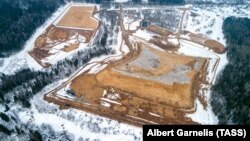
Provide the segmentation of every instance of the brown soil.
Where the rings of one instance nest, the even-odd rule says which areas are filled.
[[[171,34],[172,34],[172,32],[166,29],[153,25],[149,25],[147,28],[147,30],[149,30],[150,31],[158,34],[166,37],[167,36]]]
[[[205,46],[209,48],[210,49],[212,49],[215,53],[222,54],[226,52],[226,48],[222,44],[215,40],[210,39],[204,35],[200,34],[196,34],[189,31],[183,30],[185,31],[182,31],[183,34],[187,34],[190,37],[191,41]]]
[[[64,28],[60,28],[56,27],[53,25],[52,25],[48,27],[45,33],[44,33],[37,38],[35,42],[35,47],[38,48],[45,48],[43,47],[51,48],[56,44],[63,42],[64,42],[68,41],[71,37],[77,34],[77,38],[79,34],[80,35],[86,38],[86,43],[90,42],[90,41],[92,37],[96,31],[82,30],[72,29]]]
[[[62,51],[69,52],[78,48],[80,43],[88,43],[90,42],[92,38],[95,34],[99,25],[99,22],[90,17],[91,15],[92,17],[92,10],[97,10],[93,7],[83,7],[71,6],[69,10],[62,19],[61,22],[64,23],[63,21],[66,20],[70,20],[66,22],[69,23],[69,28],[56,27],[53,24],[48,27],[44,33],[37,38],[35,42],[35,46],[32,51],[28,52],[38,63],[44,67],[47,67],[51,65],[49,62],[42,62],[41,60],[51,55],[53,55],[49,53],[50,49],[53,49],[53,47],[59,44],[66,42],[73,39],[77,40],[77,42],[76,43],[72,43],[65,47],[61,49]],[[93,23],[91,26],[95,26],[92,30],[88,30],[76,29],[71,28],[74,24],[84,24],[81,26],[85,26],[85,24],[88,24]],[[82,35],[85,39],[85,41],[84,42],[79,40],[78,37]],[[73,14],[76,14],[76,16],[69,17]],[[87,20],[82,23],[81,20]],[[89,14],[88,18],[85,17]],[[73,38],[72,39],[73,36],[77,36]],[[89,27],[84,27],[87,28],[91,28]],[[65,26],[67,25],[62,25]]]
[[[31,52],[30,50],[30,54],[32,54],[32,56],[38,63],[44,67],[44,63],[41,62],[41,60],[53,54],[49,54],[49,50],[52,49],[53,49],[54,46],[61,43],[69,41],[70,39],[76,39],[77,41],[77,43],[73,43],[68,46],[66,46],[60,50],[63,50],[61,51],[69,52],[78,48],[81,41],[77,40],[80,35],[84,37],[87,40],[83,43],[89,43],[91,40],[96,31],[87,30],[87,31],[82,30],[78,30],[65,28],[59,28],[52,25],[47,28],[46,32],[41,35],[37,38],[35,42],[35,46]],[[50,66],[50,64],[46,62],[46,66]],[[76,35],[76,37],[74,38],[71,37],[74,36]]]
[[[202,68],[201,66],[201,71],[200,71],[196,74],[195,75],[194,80],[192,84],[192,90],[195,95],[196,93],[195,98],[196,96],[201,103],[204,109],[206,109],[208,105],[208,101],[205,97],[205,93],[206,94],[204,91],[205,89],[201,87],[201,84],[208,84],[208,82],[206,80],[207,73],[209,62],[208,58],[203,64]],[[200,90],[203,92],[199,93],[199,91]]]
[[[69,39],[70,34],[71,33],[66,30],[68,29],[59,28],[55,28],[57,27],[53,28],[52,31],[51,29],[47,35],[47,38],[51,39],[53,41],[59,40],[63,42]]]
[[[142,101],[138,99],[135,97],[130,97],[125,93],[119,92],[120,96],[128,97],[128,100],[124,100],[127,104],[129,100],[130,103],[138,102],[136,103],[140,102],[140,104],[135,104],[140,107],[140,110],[137,109],[131,106],[135,106],[133,105],[112,105],[111,107],[107,108],[100,105],[100,101],[96,103],[92,103],[90,104],[87,99],[82,100],[80,99],[73,101],[69,99],[65,99],[58,97],[55,95],[51,96],[49,95],[45,95],[44,99],[49,102],[56,103],[54,104],[60,105],[60,108],[74,108],[102,116],[107,117],[114,120],[118,120],[118,122],[125,122],[125,123],[137,126],[141,126],[147,124],[197,124],[190,119],[185,117],[183,112],[182,111],[178,111],[170,107],[164,106],[148,101]],[[154,114],[155,113],[163,113],[170,116],[167,117],[161,116],[160,117],[149,114],[148,110],[155,110]],[[147,119],[151,119],[148,122]],[[119,91],[114,91],[117,92]],[[154,109],[149,109],[152,108]]]
[[[176,46],[168,43],[164,44],[163,41],[166,41],[166,39],[160,38],[153,38],[152,40],[151,38],[149,42],[152,43],[157,46],[167,51],[178,51],[179,47],[180,46]]]
[[[175,83],[172,85],[165,85],[161,83],[151,81],[129,76],[123,75],[120,74],[111,70],[106,70],[96,76],[99,83],[106,87],[111,87],[122,90],[123,91],[134,94],[136,96],[146,99],[154,101],[154,102],[172,106],[180,108],[192,108],[193,104],[193,102],[191,98],[190,97],[190,85],[188,84],[183,84]]]
[[[41,50],[38,48],[37,48],[32,51],[27,53],[34,58],[42,67],[46,68],[50,66],[52,64],[47,63],[43,63],[41,60],[41,59],[38,58],[43,58],[43,55],[47,55],[50,54],[46,51]]]
[[[76,44],[70,44],[69,46],[65,46],[62,50],[66,52],[69,52],[78,48],[79,47],[79,43],[74,43]]]
[[[129,31],[124,30],[123,21],[120,19],[121,28],[123,32],[123,39],[131,51],[120,60],[116,61],[110,61],[105,69],[96,74],[88,74],[89,69],[82,74],[64,84],[60,87],[45,95],[44,100],[58,104],[62,108],[75,108],[127,123],[139,126],[146,124],[198,124],[186,117],[186,113],[191,113],[195,111],[194,103],[194,99],[198,96],[198,92],[200,88],[200,84],[204,83],[207,69],[207,59],[205,58],[201,59],[202,63],[201,68],[195,71],[192,69],[185,74],[191,79],[191,83],[179,83],[167,84],[160,82],[145,79],[132,76],[129,76],[118,71],[122,66],[128,64],[137,58],[140,54],[140,52],[146,45],[142,43],[135,45],[129,41]],[[188,57],[159,51],[152,49],[151,51],[158,55],[163,62],[158,69],[148,70],[134,66],[133,67],[131,72],[135,71],[147,75],[156,76],[174,69],[177,63],[194,67],[194,63],[197,58]],[[57,96],[56,92],[70,83],[71,90],[73,90],[76,95],[76,99],[65,99]],[[173,33],[172,32],[156,27],[152,26],[148,29],[165,37]],[[119,95],[114,99],[109,97],[115,95]],[[103,102],[104,102],[110,106],[103,106]],[[202,96],[197,98],[202,100]],[[122,14],[120,14],[120,18],[122,19]],[[120,13],[122,13],[122,9],[121,7]],[[103,62],[99,62],[99,64],[103,64]],[[152,113],[156,114],[158,115],[152,115]]]
[[[163,28],[153,25],[149,25],[147,28],[147,30],[155,33],[159,34],[159,36],[153,36],[153,38],[148,42],[152,43],[157,46],[167,51],[177,51],[179,49],[179,45],[174,45],[168,42],[167,39],[168,41],[168,36],[172,34],[173,34],[173,32]]]
[[[208,47],[214,51],[214,52],[222,54],[225,53],[226,49],[222,44],[214,40],[208,39],[210,40],[206,40],[204,43],[204,45]]]
[[[192,67],[194,64],[195,58],[190,56],[178,55],[171,53],[163,51],[161,51],[157,49],[155,49],[143,43],[141,43],[140,42],[139,47],[143,49],[146,48],[151,52],[159,57],[159,66],[151,69],[147,69],[140,67],[139,67],[136,65],[130,65],[130,63],[134,60],[129,60],[131,61],[130,62],[122,63],[123,64],[114,66],[115,69],[120,70],[122,66],[126,67],[129,72],[140,72],[144,74],[145,75],[149,75],[153,77],[155,76],[159,76],[167,73],[175,69],[176,65],[179,64],[190,66]],[[137,57],[137,58],[141,57],[140,54],[142,53],[139,53]],[[146,57],[145,60],[147,59]]]
[[[140,78],[124,75],[116,71],[113,67],[118,67],[118,66],[126,63],[121,61],[110,66],[114,66],[103,70],[97,74],[88,74],[84,73],[73,80],[71,84],[71,88],[77,95],[77,97],[82,97],[86,103],[90,104],[97,105],[102,109],[108,110],[109,113],[116,113],[116,117],[117,115],[123,116],[115,120],[120,120],[124,122],[124,116],[135,122],[130,122],[130,124],[136,122],[140,125],[145,124],[150,124],[154,123],[161,124],[194,124],[191,120],[185,117],[185,112],[183,112],[183,109],[187,110],[191,110],[194,105],[194,100],[192,84],[184,83],[186,84],[174,83],[171,85],[164,84],[159,82],[151,81]],[[194,61],[192,57],[182,57],[169,53],[161,53],[153,49],[157,54],[163,58],[166,57],[170,60],[174,60],[180,63],[188,64]],[[117,104],[109,103],[112,107],[105,107],[100,104],[103,100],[103,98],[107,98],[103,94],[104,90],[109,91],[106,93],[114,93],[119,94],[120,98],[115,101],[121,104]],[[170,63],[168,64],[161,64],[160,71],[151,71],[155,75],[159,75],[163,69],[165,71],[169,70],[174,69],[174,63]],[[129,116],[141,118],[152,121],[140,124],[139,120],[135,120]],[[189,77],[194,77],[195,72],[189,72]],[[160,115],[160,117],[150,115],[149,113],[154,113]],[[114,115],[108,114],[108,117],[114,118]],[[101,113],[98,111],[99,115]]]
[[[73,27],[84,28],[92,30],[96,30],[98,26],[99,22],[95,19],[92,16],[92,12],[94,11],[95,7],[79,6],[71,6],[67,12],[64,16],[59,22],[57,25],[60,26]]]

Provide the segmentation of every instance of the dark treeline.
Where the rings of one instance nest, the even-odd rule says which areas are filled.
[[[4,112],[0,113],[0,136],[2,132],[6,135],[16,134],[17,135],[29,136],[30,140],[37,139],[41,139],[40,131],[35,131],[39,128],[26,126],[19,121],[19,117],[9,111],[14,110],[9,107],[14,107],[18,105],[24,108],[30,108],[31,106],[30,99],[36,94],[42,90],[47,85],[60,80],[68,77],[81,67],[83,66],[93,58],[98,56],[110,54],[114,54],[116,52],[110,46],[111,42],[107,40],[112,37],[118,35],[113,33],[113,28],[107,28],[107,26],[104,22],[100,27],[91,46],[81,51],[79,51],[68,58],[62,60],[50,67],[50,68],[38,71],[31,70],[27,68],[19,71],[12,75],[8,75],[0,74],[0,105],[5,108]],[[114,27],[114,24],[109,26]],[[25,129],[21,128],[25,126]],[[118,22],[115,23],[118,24]]]
[[[49,70],[47,71],[32,71],[29,69],[25,69],[18,72],[13,75],[4,75],[1,77],[1,81],[5,82],[0,84],[0,101],[8,103],[11,99],[5,98],[10,96],[10,92],[12,93],[11,95],[15,97],[14,98],[15,103],[18,103],[27,108],[31,107],[30,106],[29,100],[33,95],[37,93],[48,84],[55,82],[58,80],[69,76],[74,72],[80,67],[86,63],[91,59],[98,56],[112,53],[112,49],[111,48],[99,47],[93,47],[82,52],[78,52],[73,58],[74,59],[67,59],[63,61],[59,62]],[[8,94],[7,96],[5,95]]]
[[[0,3],[0,57],[5,57],[11,54],[21,50],[26,41],[28,40],[37,27],[41,26],[48,17],[60,6],[65,3],[70,1],[79,2],[95,3],[100,4],[105,3],[105,4],[114,2],[114,0],[1,0]],[[156,4],[183,4],[185,0],[149,0],[149,3]],[[136,3],[142,3],[142,0],[132,0],[129,2]]]
[[[186,2],[183,0],[148,0],[148,4],[183,4]],[[137,3],[143,3],[143,0],[131,0],[128,2]]]
[[[47,70],[43,71],[34,71],[29,69],[29,68],[21,70],[12,75],[6,75],[2,74],[0,77],[0,101],[4,103],[8,103],[11,99],[6,98],[6,94],[8,98],[10,95],[9,93],[13,93],[11,95],[14,95],[15,102],[19,103],[25,107],[29,107],[30,106],[29,102],[29,98],[34,94],[38,92],[47,85],[60,79],[67,77],[77,70],[80,67],[87,63],[91,59],[98,56],[106,54],[114,53],[112,49],[106,46],[107,42],[107,28],[101,26],[92,47],[79,52],[74,55],[69,59],[66,59],[57,63]]]
[[[243,0],[219,0],[215,1],[209,0],[211,1],[203,0],[186,0],[186,3],[191,4],[223,4],[221,5],[226,4],[235,4],[233,5],[238,4],[245,4],[243,3],[248,4]]]
[[[18,51],[22,48],[24,44],[38,26],[42,25],[49,16],[63,3],[64,3],[63,0],[1,0],[0,3],[0,57],[4,57],[4,54],[8,54],[14,51]]]
[[[229,63],[225,68],[219,77],[215,85],[212,89],[212,104],[213,110],[220,120],[220,124],[250,124],[250,102],[249,104],[250,96],[250,19],[245,18],[241,18],[229,17],[224,21],[223,26],[223,32],[225,36],[227,42],[227,46],[228,52],[227,56]]]
[[[82,66],[87,63],[91,59],[103,55],[112,54],[116,52],[110,48],[105,46],[107,41],[105,27],[100,35],[96,35],[103,40],[95,40],[95,46],[92,47],[79,52],[72,56],[72,58],[61,61],[47,70],[45,71],[34,71],[27,69],[21,70],[12,75],[1,75],[0,80],[0,104],[5,105],[5,111],[0,113],[0,119],[6,123],[4,124],[0,123],[0,132],[4,133],[8,135],[15,133],[20,134],[24,134],[29,133],[30,140],[38,138],[41,140],[41,134],[37,131],[19,131],[20,129],[16,127],[15,129],[11,129],[12,127],[5,126],[7,124],[15,121],[15,118],[11,118],[4,112],[8,112],[9,106],[13,106],[18,104],[25,108],[30,108],[31,104],[30,99],[47,85],[69,76]]]
[[[185,2],[185,0],[148,0],[148,3],[151,4],[184,4]],[[100,4],[109,3],[113,3],[116,1],[114,0],[74,0],[72,1],[81,2],[96,3]],[[128,0],[127,3],[144,3],[144,1],[142,0]]]

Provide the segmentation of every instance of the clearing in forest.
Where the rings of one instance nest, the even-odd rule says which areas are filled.
[[[33,50],[28,53],[42,66],[45,67],[49,67],[50,65],[55,63],[69,55],[69,53],[79,48],[83,48],[88,46],[92,42],[92,38],[93,38],[99,26],[99,21],[93,17],[93,13],[97,10],[95,6],[79,6],[69,5],[69,7],[65,9],[51,25],[47,27],[44,33],[37,37],[35,41]]]
[[[81,28],[87,30],[93,30],[97,29],[98,25],[98,20],[92,17],[93,12],[95,9],[95,7],[87,6],[86,7],[80,6],[71,6],[67,12],[63,17],[57,24],[57,26],[69,27],[76,28]]]

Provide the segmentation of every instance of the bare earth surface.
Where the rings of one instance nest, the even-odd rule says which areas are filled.
[[[71,6],[67,9],[66,14],[62,13],[63,17],[59,21],[58,23],[53,23],[47,28],[45,32],[36,39],[34,47],[29,53],[39,64],[45,68],[58,61],[64,57],[70,52],[78,49],[80,45],[84,46],[88,45],[95,34],[97,30],[99,25],[99,21],[91,16],[96,9],[96,8],[92,6]]]
[[[97,28],[98,26],[98,21],[94,18],[92,16],[92,12],[94,11],[94,7],[72,6],[70,8],[64,16],[59,22],[57,25],[60,26],[72,27],[88,29],[92,30]]]
[[[116,48],[122,54],[118,55],[122,59],[117,59],[108,57],[100,61],[92,62],[88,63],[61,85],[43,96],[45,100],[58,104],[62,108],[76,108],[130,124],[138,126],[145,124],[198,124],[186,116],[186,114],[195,112],[196,108],[195,99],[199,99],[205,109],[208,101],[198,92],[206,90],[201,86],[209,83],[207,77],[210,58],[184,55],[179,52],[180,46],[180,39],[190,41],[197,44],[203,45],[215,52],[220,53],[226,52],[223,45],[213,40],[199,36],[190,32],[182,31],[182,23],[185,12],[190,9],[184,8],[178,10],[183,11],[179,18],[180,24],[179,29],[174,32],[156,25],[150,25],[146,28],[137,25],[135,29],[129,31],[129,27],[133,24],[129,24],[128,29],[125,28],[123,14],[125,13],[121,7],[119,10],[108,11],[114,14],[119,14],[119,28],[121,35],[121,42],[117,43]],[[91,11],[90,7],[70,7],[64,17],[60,20],[58,25],[63,26],[72,26],[98,29],[93,19],[88,16],[92,12],[85,12],[85,15],[77,14],[83,11]],[[64,40],[70,37],[62,31],[56,35],[58,39]],[[85,34],[78,34],[86,37],[86,41],[90,41],[91,34],[86,29]],[[76,43],[62,49],[66,52],[77,47]],[[60,91],[66,88],[73,93],[70,94],[66,91],[63,97]],[[140,29],[140,32],[150,33],[151,37],[145,38],[144,33],[136,34]],[[217,63],[211,64],[215,72],[219,60],[216,60]],[[127,52],[123,51],[125,47],[129,48]],[[133,10],[131,17],[135,15]],[[130,13],[127,9],[126,14]],[[43,43],[42,39],[39,43]],[[83,25],[90,25],[88,27]]]

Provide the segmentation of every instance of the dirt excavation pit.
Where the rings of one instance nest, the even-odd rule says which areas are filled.
[[[109,118],[113,118],[119,121],[131,123],[128,120],[134,120],[133,124],[137,125],[148,124],[194,124],[194,122],[184,116],[186,112],[182,112],[194,109],[194,98],[198,91],[197,87],[195,85],[199,77],[205,77],[203,72],[206,71],[205,66],[207,59],[203,58],[198,58],[174,54],[158,50],[142,44],[140,47],[141,52],[138,57],[128,62],[124,62],[105,69],[96,74],[83,74],[75,78],[70,85],[71,90],[76,94],[78,98],[84,99],[84,102],[100,108],[120,116],[114,118],[112,114],[108,115]],[[127,120],[123,120],[124,115],[127,119]],[[97,113],[102,115],[101,112]]]
[[[95,34],[99,26],[99,21],[93,17],[93,13],[96,9],[95,7],[85,6],[73,6],[71,5],[59,16],[57,20],[52,23],[49,27],[47,27],[46,31],[42,34],[35,40],[34,47],[29,53],[40,65],[44,67],[48,67],[53,64],[62,59],[67,55],[67,53],[77,49],[80,47],[82,48],[88,46]]]

